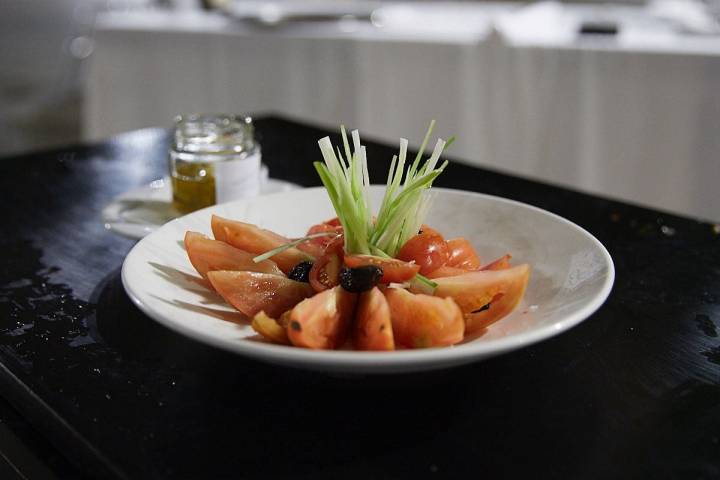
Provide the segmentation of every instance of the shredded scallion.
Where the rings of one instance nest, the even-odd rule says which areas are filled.
[[[340,127],[345,157],[340,153],[340,148],[334,149],[328,136],[318,142],[325,163],[315,162],[315,167],[325,187],[345,232],[345,251],[350,254],[370,254],[394,257],[403,244],[417,233],[430,208],[432,197],[428,191],[433,182],[446,166],[447,161],[437,167],[441,154],[449,143],[439,139],[436,144],[430,157],[422,162],[424,152],[435,124],[432,120],[419,150],[411,165],[406,169],[408,144],[408,139],[401,138],[398,156],[393,156],[387,178],[385,193],[374,222],[369,197],[370,180],[368,172],[365,146],[361,145],[358,130],[351,131],[353,149],[352,153],[345,128]]]
[[[376,219],[373,216],[369,193],[370,181],[367,164],[366,148],[362,144],[357,130],[351,131],[352,149],[345,127],[341,125],[342,148],[333,146],[328,136],[318,141],[324,162],[314,162],[314,166],[327,192],[344,232],[345,252],[349,254],[366,254],[384,257],[395,257],[402,246],[413,236],[417,234],[429,211],[434,197],[428,190],[447,165],[447,160],[437,167],[442,153],[454,140],[453,136],[447,141],[438,139],[430,156],[423,163],[422,158],[435,124],[434,119],[429,126],[418,153],[407,169],[408,140],[401,137],[398,155],[392,157],[387,177],[385,191]],[[294,241],[258,256],[254,260],[259,262],[310,239],[328,234],[323,233],[308,236]],[[436,286],[434,282],[418,274],[411,283],[421,290],[432,292]]]
[[[301,238],[295,239],[292,241],[277,247],[253,258],[253,263],[258,263],[268,259],[280,253],[296,246],[309,240],[316,238],[330,236],[337,236],[338,234],[334,232],[321,232],[313,234]]]

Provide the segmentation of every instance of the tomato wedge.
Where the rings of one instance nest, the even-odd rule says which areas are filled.
[[[344,262],[348,267],[353,268],[369,265],[379,266],[383,271],[381,283],[402,283],[410,280],[421,270],[419,265],[392,258],[386,258],[368,255],[345,255]]]
[[[467,239],[461,237],[452,239],[446,241],[449,252],[449,256],[446,265],[450,267],[454,267],[469,270],[476,270],[480,268],[481,264],[480,258],[473,247]]]
[[[287,334],[287,330],[280,325],[278,321],[268,316],[264,311],[261,311],[252,318],[251,326],[256,332],[271,342],[285,345],[290,344]]]
[[[394,350],[395,346],[389,306],[385,297],[378,287],[374,287],[360,295],[355,317],[355,323],[352,336],[354,347],[360,350],[372,350],[379,351]]]
[[[334,218],[328,220],[322,223],[335,227],[341,227],[342,225],[338,217],[334,217]]]
[[[227,219],[214,215],[211,219],[211,226],[215,239],[254,254],[259,255],[289,242],[289,239],[269,230],[262,229],[255,225]],[[313,256],[296,248],[290,248],[272,257],[272,259],[285,274],[289,273],[298,263],[308,260],[312,260]]]
[[[452,298],[442,298],[420,294],[413,294],[404,289],[388,288],[385,293],[390,311],[394,339],[397,344],[411,348],[422,348],[454,345],[462,340],[465,324],[461,310]]]
[[[487,265],[483,266],[480,270],[486,271],[487,270],[502,270],[507,269],[511,267],[509,260],[511,259],[511,255],[507,254]]]
[[[185,236],[184,242],[189,259],[194,268],[206,279],[209,271],[219,270],[238,271],[251,271],[274,274],[284,276],[282,272],[271,259],[256,263],[252,260],[256,255],[233,247],[223,242],[210,239],[197,232],[188,231]]]
[[[322,246],[309,240],[309,241],[301,243],[302,244],[297,245],[297,249],[310,255],[313,257],[318,258],[324,254],[324,250]]]
[[[287,331],[289,339],[295,346],[313,349],[334,349],[341,345],[346,339],[353,313],[357,295],[345,291],[342,287],[338,286],[320,293],[299,303],[291,311]]]
[[[337,234],[314,238],[302,243],[298,245],[298,249],[306,252],[316,257],[319,257],[323,255],[327,246],[334,241],[337,236],[342,234],[343,230],[342,226],[335,226],[325,222],[320,224],[314,225],[307,231],[306,236],[308,236],[319,233]]]
[[[445,265],[449,257],[448,245],[440,234],[430,228],[412,237],[402,246],[397,255],[398,259],[409,262],[414,262],[420,266],[419,274],[426,275]]]
[[[339,278],[342,262],[337,254],[333,253],[327,253],[314,262],[309,274],[309,281],[311,286],[318,292],[332,288],[339,284]]]
[[[240,271],[209,271],[208,278],[215,290],[230,304],[248,317],[253,317],[262,310],[270,317],[275,318],[287,310],[292,308],[302,300],[313,295],[315,292],[309,284],[292,280],[282,276],[263,273]]]
[[[428,278],[433,279],[456,276],[466,274],[472,271],[477,271],[477,269],[470,270],[462,268],[445,265],[427,275]],[[502,257],[478,269],[481,271],[503,270],[511,267],[509,260],[511,259],[511,255],[507,254]]]
[[[333,253],[337,254],[341,258],[343,258],[345,253],[344,248],[344,234],[341,234],[333,238],[325,247],[324,252],[327,253]]]
[[[530,271],[529,265],[524,264],[512,268],[495,271],[491,270],[471,272],[464,275],[434,279],[437,285],[434,296],[453,298],[465,315],[466,333],[473,333],[479,331],[510,313],[517,306],[524,294],[529,279]]]
[[[433,279],[461,275],[469,273],[469,270],[464,269],[456,267],[451,267],[446,265],[441,267],[427,275],[428,278]]]

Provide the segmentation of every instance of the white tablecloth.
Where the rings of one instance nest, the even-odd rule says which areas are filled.
[[[395,143],[401,135],[418,144],[430,118],[437,119],[439,135],[459,137],[450,154],[472,163],[660,208],[710,219],[720,220],[720,198],[713,187],[720,179],[720,40],[716,37],[681,37],[663,23],[647,23],[639,7],[627,7],[614,15],[625,21],[616,39],[577,39],[577,26],[583,18],[614,20],[613,15],[586,7],[562,8],[549,4],[519,11],[515,5],[455,4],[409,6],[393,4],[374,20],[384,23],[381,29],[369,23],[328,23],[322,27],[294,24],[276,30],[238,24],[224,17],[202,14],[107,15],[100,23],[87,83],[84,131],[87,139],[97,139],[122,131],[154,125],[169,125],[174,114],[197,111],[248,112],[278,112],[334,127],[341,123],[359,128],[363,134]],[[528,28],[534,17],[541,19],[542,28]]]

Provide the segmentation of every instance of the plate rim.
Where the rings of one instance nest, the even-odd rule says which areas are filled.
[[[490,200],[530,209],[556,219],[583,234],[598,249],[607,266],[607,273],[601,288],[589,302],[577,311],[567,315],[562,319],[529,332],[488,340],[478,343],[473,342],[446,347],[400,350],[385,352],[372,352],[345,350],[314,350],[260,342],[239,342],[235,339],[223,338],[190,329],[163,316],[142,301],[128,279],[129,260],[142,248],[142,243],[148,241],[172,223],[179,222],[191,215],[201,215],[205,212],[216,208],[246,201],[242,199],[208,207],[172,220],[137,242],[124,259],[121,271],[122,284],[131,301],[146,315],[171,330],[191,339],[237,354],[266,362],[288,364],[295,360],[300,362],[297,367],[311,366],[315,368],[324,367],[330,369],[341,367],[355,367],[370,368],[378,371],[406,366],[413,367],[426,367],[430,364],[441,363],[436,368],[441,368],[446,364],[455,364],[475,361],[494,356],[541,342],[567,331],[588,318],[607,300],[614,284],[615,268],[612,258],[605,246],[593,235],[582,227],[561,216],[533,205],[499,196],[459,189],[434,187],[432,191],[469,194]],[[324,190],[324,187],[307,187],[291,191]],[[256,198],[284,195],[291,192],[278,192]],[[377,188],[383,185],[372,185]]]
[[[123,201],[140,199],[147,200],[152,191],[163,192],[172,196],[169,174],[127,190],[113,197],[100,211],[100,219],[105,230],[124,238],[139,240],[163,226],[153,223],[132,223],[124,222],[118,215],[117,210]],[[286,180],[272,177],[268,177],[265,185],[261,186],[261,193],[257,196],[269,195],[303,189],[303,185]],[[275,187],[281,187],[287,190],[279,192],[262,193],[262,189],[269,185],[275,185]],[[162,186],[153,186],[159,182]],[[183,217],[178,217],[171,220]]]

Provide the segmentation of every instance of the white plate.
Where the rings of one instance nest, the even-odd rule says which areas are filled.
[[[165,177],[124,193],[117,197],[101,211],[101,217],[105,228],[119,235],[136,239],[142,238],[169,221],[182,215],[172,207],[172,191],[169,177]],[[261,186],[261,194],[267,194],[290,191],[301,187],[295,184],[277,179],[267,178]]]
[[[523,304],[510,315],[490,327],[485,335],[453,347],[389,352],[318,351],[263,343],[242,317],[206,287],[187,259],[182,243],[185,231],[192,230],[210,234],[210,215],[215,214],[260,225],[291,237],[303,235],[310,225],[335,215],[323,188],[312,188],[237,201],[207,208],[170,222],[143,239],[129,253],[123,265],[122,278],[126,291],[137,306],[151,317],[171,329],[203,342],[258,360],[300,368],[347,373],[390,373],[437,369],[479,360],[535,343],[563,332],[590,316],[607,298],[614,280],[614,267],[610,256],[601,243],[580,227],[558,216],[528,205],[496,197],[455,190],[439,189],[427,222],[449,238],[462,235],[471,241],[485,262],[510,252],[515,263],[530,263],[533,269]],[[378,207],[384,187],[371,187],[372,204]]]

